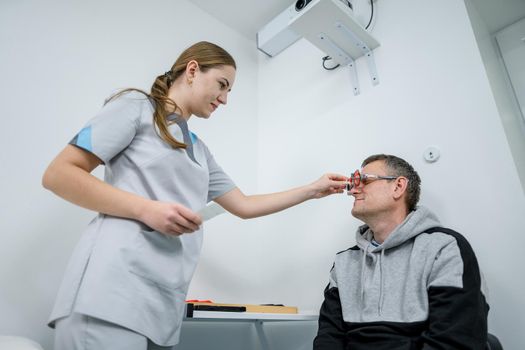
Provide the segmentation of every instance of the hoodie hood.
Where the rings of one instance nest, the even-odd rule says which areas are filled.
[[[410,213],[401,224],[396,227],[388,236],[386,240],[380,245],[376,247],[370,244],[373,237],[373,233],[367,224],[363,225],[359,227],[356,233],[356,241],[359,248],[366,252],[374,252],[389,249],[395,247],[420,234],[427,229],[434,227],[441,226],[439,220],[435,214],[423,206],[418,206],[415,210]]]

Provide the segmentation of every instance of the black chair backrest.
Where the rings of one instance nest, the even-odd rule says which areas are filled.
[[[488,334],[487,343],[487,350],[503,350],[503,348],[498,338],[494,335],[490,333]]]

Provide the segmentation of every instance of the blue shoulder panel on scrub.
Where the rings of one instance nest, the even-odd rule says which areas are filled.
[[[70,142],[70,144],[72,144],[82,148],[88,151],[92,152],[91,131],[91,126],[87,126],[82,129]]]
[[[126,93],[115,98],[106,103],[98,113],[92,118],[88,122],[80,132],[73,139],[70,143],[93,154],[105,163],[108,163],[114,157],[128,147],[138,132],[141,121],[144,104],[149,104],[149,102],[141,93]]]
[[[197,141],[197,135],[192,132],[190,132],[190,136],[192,144],[195,144]]]

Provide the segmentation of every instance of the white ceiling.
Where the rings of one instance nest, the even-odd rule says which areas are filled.
[[[256,32],[277,15],[290,5],[294,3],[294,0],[188,0],[192,3],[222,22],[225,23],[251,40],[255,40]],[[478,10],[480,14],[487,24],[491,33],[493,33],[518,20],[525,17],[525,0],[471,0]],[[376,0],[377,6],[381,6],[380,0]]]
[[[251,40],[255,40],[257,31],[286,8],[292,4],[296,0],[188,0],[192,3],[222,22],[228,25]]]

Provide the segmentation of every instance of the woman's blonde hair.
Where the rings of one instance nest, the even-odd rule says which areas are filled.
[[[138,91],[145,94],[154,101],[154,107],[153,120],[160,137],[174,148],[186,148],[186,144],[175,139],[169,131],[167,116],[177,109],[178,107],[174,101],[168,97],[168,91],[173,82],[185,72],[187,64],[194,59],[199,64],[199,68],[203,73],[212,68],[223,66],[230,66],[236,69],[236,63],[232,56],[225,50],[219,46],[209,42],[201,41],[189,47],[182,52],[169,71],[156,77],[149,94],[141,90],[132,88],[123,90],[111,98],[114,98],[128,91]]]

